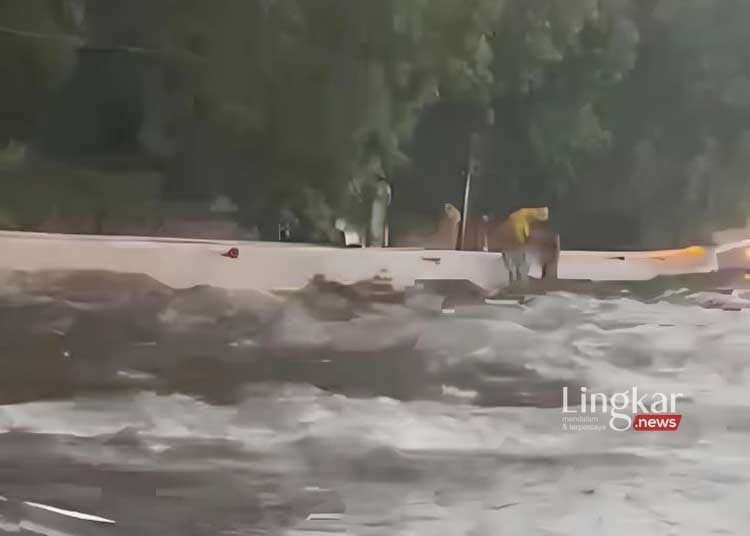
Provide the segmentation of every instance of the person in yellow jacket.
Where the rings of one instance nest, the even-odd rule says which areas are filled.
[[[528,276],[529,267],[528,257],[533,257],[541,267],[543,279],[556,279],[560,250],[559,236],[549,224],[549,207],[537,207],[518,209],[502,221],[496,222],[488,215],[470,218],[467,223],[460,249],[472,251],[484,251],[499,252],[503,254],[503,261],[511,280],[524,279]]]
[[[512,232],[511,244],[502,250],[504,264],[509,273],[510,280],[525,280],[528,276],[529,268],[528,249],[532,225],[537,222],[547,222],[549,218],[549,211],[547,207],[540,207],[536,208],[522,208],[512,213],[506,220]]]

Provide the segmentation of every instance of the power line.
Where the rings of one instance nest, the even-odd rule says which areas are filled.
[[[81,41],[83,39],[78,36],[67,34],[59,34],[41,33],[15,29],[3,26],[0,26],[0,32],[2,32],[22,37],[42,39],[64,41],[62,40]],[[116,46],[112,47],[106,47],[115,50],[136,53],[159,53],[164,52],[160,49],[153,49],[131,46]]]
[[[15,29],[3,26],[0,26],[0,32],[2,32],[18,36],[24,37],[44,39],[55,40],[76,39],[76,37],[70,35],[64,34],[56,34],[42,33],[20,30]]]
[[[5,33],[21,37],[61,41],[69,40],[78,42],[83,45],[83,39],[79,36],[68,34],[56,34],[35,32],[15,29],[4,26],[0,26],[0,33]],[[106,47],[106,49],[138,54],[167,54],[171,53],[193,61],[201,59],[194,54],[183,51],[173,51],[157,48],[147,48],[125,45]],[[99,47],[89,47],[93,49]]]

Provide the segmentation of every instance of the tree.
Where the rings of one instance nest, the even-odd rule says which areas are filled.
[[[18,2],[11,0],[0,0],[0,61],[3,83],[0,90],[0,147],[12,140],[22,143],[26,143],[43,120],[53,94],[62,84],[75,66],[75,49],[78,43],[77,31],[80,20],[76,2],[36,0]]]
[[[603,194],[599,198],[613,211],[637,213],[642,224],[641,245],[659,247],[710,240],[710,231],[722,226],[743,224],[747,216],[747,180],[739,162],[743,162],[747,127],[750,117],[741,89],[749,73],[749,56],[745,46],[746,32],[743,22],[750,13],[746,2],[716,2],[660,0],[656,2],[638,4],[636,15],[642,42],[638,49],[638,65],[624,81],[606,96],[602,106],[608,128],[616,134],[613,155],[606,164],[610,170],[607,188],[612,194],[609,202]]]
[[[230,180],[233,195],[248,212],[257,211],[259,197],[264,205],[294,204],[304,213],[311,197],[353,217],[369,205],[366,194],[378,176],[391,175],[408,160],[402,149],[412,135],[424,107],[437,100],[443,91],[458,98],[488,98],[491,80],[488,68],[491,56],[485,35],[502,3],[497,1],[423,0],[382,2],[325,0],[315,3],[280,0],[273,2],[216,2],[209,7],[202,1],[183,5],[172,29],[172,47],[186,49],[196,61],[187,64],[194,74],[193,101],[200,102],[204,120],[238,140],[255,154],[264,152],[263,162],[252,178],[238,176]],[[334,221],[318,223],[330,226]]]
[[[57,160],[42,171],[50,200],[64,193],[52,183],[67,184],[74,197],[91,198],[80,185],[99,176],[103,190],[122,193],[148,175],[165,184],[157,198],[211,199],[218,194],[229,194],[239,207],[239,219],[274,236],[280,213],[294,211],[312,230],[310,239],[329,240],[336,216],[366,220],[373,183],[383,174],[396,183],[394,202],[402,209],[416,210],[458,200],[470,139],[480,133],[475,209],[500,215],[521,205],[548,204],[566,227],[582,216],[570,206],[598,206],[592,221],[637,215],[649,245],[704,238],[711,226],[744,221],[748,202],[744,166],[748,159],[750,53],[745,46],[749,6],[742,0],[441,0],[216,0],[135,0],[125,3],[85,2],[81,0],[0,0],[0,56],[9,82],[0,89],[0,146],[25,147],[21,158],[1,158],[3,174],[26,173],[32,161]],[[452,169],[440,174],[425,161],[449,165]],[[89,179],[65,179],[81,172]],[[412,205],[401,203],[408,189]]]
[[[625,77],[634,65],[639,36],[626,5],[608,0],[540,0],[532,2],[512,0],[494,36],[495,114],[500,141],[511,146],[512,152],[498,146],[498,151],[509,155],[502,160],[504,172],[510,175],[521,175],[525,184],[522,190],[525,197],[553,201],[580,178],[589,157],[610,146],[612,135],[602,122],[599,111],[602,96]]]

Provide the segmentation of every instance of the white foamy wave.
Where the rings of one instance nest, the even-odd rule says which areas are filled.
[[[347,525],[352,533],[497,534],[499,529],[513,534],[607,535],[654,534],[745,534],[742,499],[750,492],[750,457],[747,453],[750,395],[750,313],[705,308],[686,299],[646,304],[630,297],[604,299],[559,293],[536,298],[523,307],[456,306],[452,315],[417,314],[400,309],[393,316],[361,315],[346,321],[317,320],[300,306],[290,306],[247,348],[221,343],[219,351],[263,352],[264,344],[305,350],[288,361],[282,351],[265,360],[258,368],[304,370],[287,383],[254,368],[236,401],[220,406],[174,391],[111,394],[0,406],[0,429],[78,437],[75,442],[58,441],[54,450],[82,464],[144,465],[165,471],[180,463],[190,470],[211,468],[222,453],[175,455],[176,445],[230,443],[274,477],[304,486],[337,490],[347,507],[343,517],[303,514],[311,523],[332,520]],[[576,397],[578,385],[609,394],[637,387],[640,393],[682,393],[678,412],[684,416],[678,432],[667,433],[564,431],[561,408],[563,385]],[[125,429],[147,453],[137,458],[102,447],[99,437],[119,434]],[[408,387],[389,399],[378,388],[398,379]],[[362,397],[344,396],[345,387],[355,379],[368,389]],[[130,363],[116,366],[132,380],[139,368]],[[221,357],[208,355],[197,370],[209,370]],[[165,344],[146,348],[156,360]],[[338,377],[320,373],[340,367]]]

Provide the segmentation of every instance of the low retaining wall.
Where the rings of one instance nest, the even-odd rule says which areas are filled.
[[[688,273],[704,273],[718,270],[719,266],[715,246],[702,247],[701,255],[693,248],[670,250],[622,252],[576,251],[562,251],[559,263],[558,274],[561,279],[588,279],[596,281],[607,280],[647,280],[660,275],[672,275]]]
[[[165,238],[46,234],[42,233],[0,232],[0,270],[99,270],[145,274],[173,288],[183,288],[199,285],[209,285],[233,289],[252,289],[264,291],[304,286],[315,274],[324,274],[326,278],[348,283],[369,279],[377,275],[388,275],[397,289],[412,286],[417,279],[467,279],[489,291],[507,285],[507,275],[502,265],[500,254],[456,251],[427,251],[419,249],[351,249],[284,243],[169,239]],[[235,259],[222,256],[231,247],[238,248],[239,256]]]
[[[466,279],[489,291],[506,286],[508,279],[499,254],[467,251],[435,251],[410,248],[381,248],[351,249],[287,243],[180,239],[174,238],[52,234],[0,231],[0,270],[101,270],[145,274],[173,288],[183,288],[204,284],[227,288],[269,291],[280,288],[296,288],[304,285],[317,273],[345,284],[387,274],[398,289],[410,286],[418,279]],[[732,264],[740,263],[737,251],[750,245],[750,240],[706,247],[698,255],[695,248],[673,250],[622,252],[561,251],[558,276],[562,279],[620,280],[646,280],[661,275],[708,272],[720,269],[719,259],[733,259]],[[233,247],[239,248],[239,258],[233,259],[220,255]],[[539,267],[532,267],[532,276],[539,276]]]

